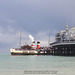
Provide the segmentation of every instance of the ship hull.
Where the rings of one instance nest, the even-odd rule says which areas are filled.
[[[12,52],[11,55],[39,55],[37,54],[33,53],[27,54],[29,53],[16,53]]]
[[[14,49],[10,49],[11,55],[31,55],[29,54],[33,55],[37,54],[36,55],[39,53],[35,50],[21,50],[17,49],[19,50]]]
[[[11,55],[50,55],[50,53],[51,55],[50,50],[38,50],[40,51],[36,50],[20,50],[10,49]]]

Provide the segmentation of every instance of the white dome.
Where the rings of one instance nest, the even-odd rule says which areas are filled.
[[[65,41],[67,40],[72,41],[70,40],[75,40],[75,27],[72,28],[67,30],[62,30],[60,33],[60,41],[66,40]],[[56,41],[59,41],[58,36],[56,37]]]

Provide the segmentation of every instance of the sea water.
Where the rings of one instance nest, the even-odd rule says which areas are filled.
[[[50,56],[44,55],[46,56],[42,55],[40,56],[38,55],[32,55],[26,56],[28,55],[24,56],[12,56],[9,54],[0,54],[0,75],[75,75],[75,57],[71,56]]]

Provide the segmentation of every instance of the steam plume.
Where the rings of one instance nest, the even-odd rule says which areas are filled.
[[[30,33],[29,37],[32,42],[34,41],[34,38]]]

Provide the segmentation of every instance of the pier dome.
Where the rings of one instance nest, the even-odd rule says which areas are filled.
[[[57,42],[68,41],[75,41],[75,27],[74,27],[70,29],[63,30],[56,34],[56,40]]]

